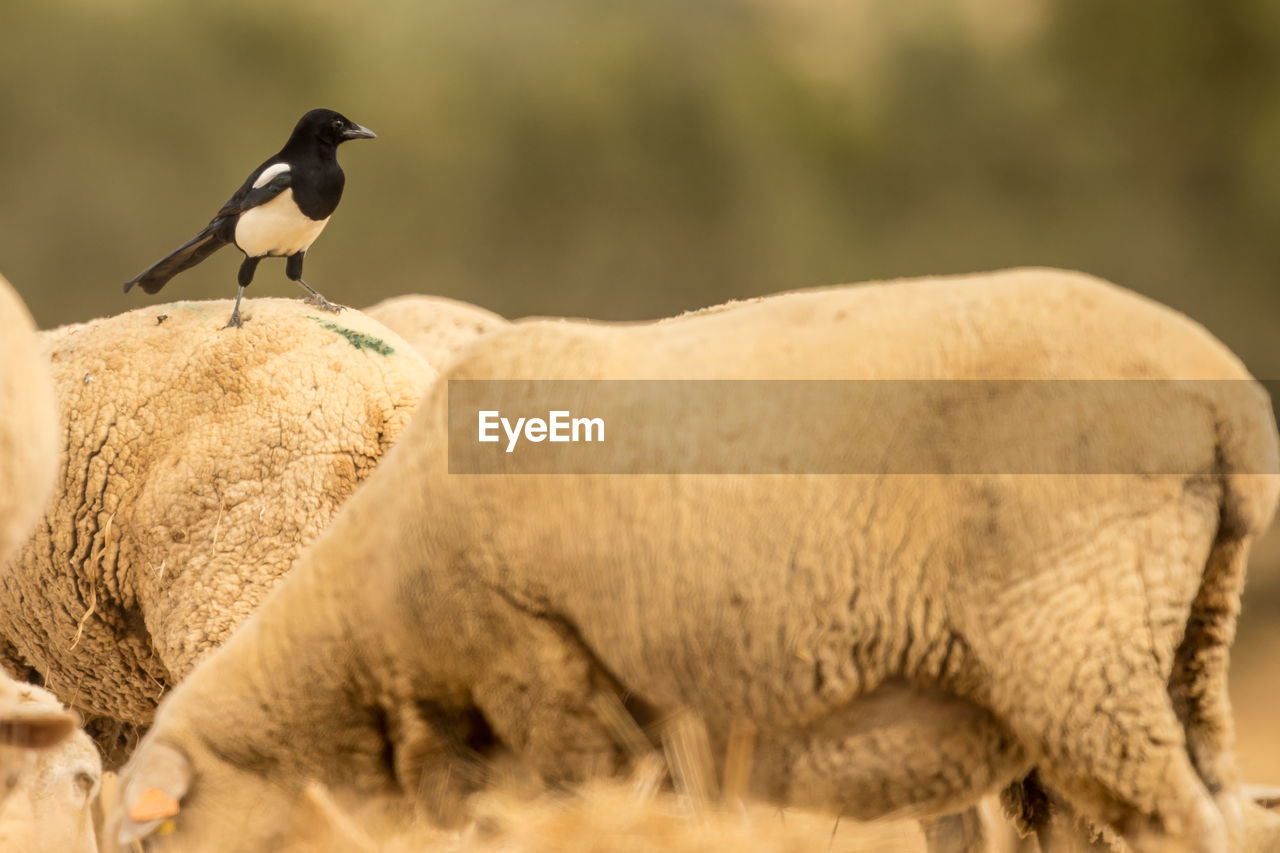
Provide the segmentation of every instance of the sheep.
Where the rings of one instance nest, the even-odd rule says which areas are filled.
[[[98,753],[74,719],[46,690],[19,683],[0,671],[0,849],[58,853],[89,853],[97,849],[90,807],[102,772]],[[58,418],[49,366],[42,353],[31,317],[7,281],[0,276],[0,571],[37,521],[53,491],[58,455],[56,443]]]
[[[748,791],[759,798],[866,819],[959,813],[1033,770],[1071,807],[1137,849],[1239,850],[1278,828],[1243,799],[1235,770],[1226,670],[1249,544],[1271,521],[1280,493],[1277,428],[1265,393],[1233,355],[1202,328],[1173,311],[1087,275],[1048,270],[1014,271],[790,293],[660,324],[624,327],[569,323],[523,323],[475,342],[434,385],[399,443],[258,611],[169,696],[125,771],[115,837],[154,850],[273,849],[290,830],[306,780],[371,797],[403,793],[443,821],[455,820],[484,777],[477,763],[510,749],[550,784],[569,783],[622,766],[648,728],[684,709],[703,718],[715,756],[742,719],[758,732]],[[981,406],[961,402],[970,383],[949,381],[936,405],[893,397],[812,424],[800,443],[787,414],[763,400],[753,429],[716,431],[723,412],[700,404],[699,389],[675,382],[666,393],[680,436],[613,431],[616,455],[639,442],[683,465],[646,476],[539,473],[540,455],[502,454],[504,475],[450,474],[451,452],[475,434],[449,431],[450,403],[462,380],[509,379],[1159,380],[1160,408],[1109,406],[1084,417],[1055,403],[1057,383],[1027,382]],[[849,453],[929,461],[927,469],[826,476],[789,469],[790,457],[816,443]],[[1026,452],[1066,470],[1034,476],[966,469],[1017,438]],[[774,476],[732,473],[772,457]],[[1083,461],[1103,459],[1114,473],[1074,473]]]
[[[498,315],[477,306],[444,297],[425,295],[403,295],[384,300],[364,310],[367,315],[384,324],[410,343],[428,363],[439,370],[443,369],[461,349],[475,339],[509,325],[508,321]]]
[[[49,369],[36,340],[34,325],[26,307],[7,281],[0,275],[0,568],[23,541],[52,493],[57,462],[56,432],[57,412]]]
[[[102,767],[98,750],[71,713],[67,712],[52,694],[34,685],[19,683],[0,672],[0,765],[0,849],[38,853],[97,853],[97,846],[92,807],[101,785]]]
[[[64,428],[56,433],[63,447],[58,490],[44,518],[0,580],[0,633],[10,671],[32,680],[39,675],[55,694],[85,716],[113,766],[122,760],[136,729],[148,725],[160,697],[245,618],[367,475],[400,433],[436,372],[393,332],[354,311],[336,318],[294,300],[255,300],[252,321],[235,333],[223,331],[224,301],[178,302],[45,332]]]

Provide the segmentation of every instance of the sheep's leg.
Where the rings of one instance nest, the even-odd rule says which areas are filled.
[[[962,812],[925,819],[921,821],[926,840],[926,849],[931,853],[983,853],[987,848],[980,815],[977,807],[972,807]]]
[[[568,784],[615,771],[622,761],[613,730],[597,712],[603,694],[611,693],[616,706],[617,687],[568,624],[525,603],[506,590],[495,589],[470,601],[466,608],[473,618],[469,628],[452,636],[459,645],[439,654],[467,674],[467,690],[445,701],[432,693],[429,702],[420,695],[421,685],[405,685],[399,710],[386,718],[390,740],[398,745],[394,770],[399,785],[431,820],[446,826],[456,825],[467,816],[467,798],[501,778],[523,790],[527,783]]]
[[[1001,802],[1006,814],[1017,828],[1024,842],[1018,849],[1047,851],[1051,853],[1072,853],[1076,851],[1111,851],[1116,849],[1104,832],[1076,813],[1069,803],[1054,791],[1043,785],[1037,771],[1033,771],[1027,777],[1012,784],[1001,793]]]
[[[968,809],[982,796],[993,792],[1027,771],[1027,759],[1010,732],[988,711],[970,701],[898,683],[885,685],[816,722],[802,746],[793,751],[787,789],[768,793],[805,807],[831,809],[864,821],[890,816],[950,815]],[[962,850],[979,841],[968,837],[963,815],[926,822],[926,827],[935,837],[936,849]]]
[[[394,770],[397,783],[415,805],[424,810],[429,819],[443,827],[456,827],[465,823],[467,798],[487,785],[492,755],[478,756],[477,750],[484,747],[485,733],[473,714],[463,707],[449,707],[440,703],[391,703],[392,710],[385,718],[389,737],[396,743]]]
[[[1228,654],[1234,635],[1248,552],[1247,539],[1216,541],[1211,552],[1201,586],[1193,603],[1185,634],[1176,655],[1168,689],[1175,709],[1184,727],[1188,750],[1196,770],[1210,792],[1214,795],[1233,829],[1240,819],[1239,784],[1233,751],[1234,732],[1227,687]]]
[[[1084,709],[1085,713],[1049,714],[1043,709],[1010,709],[1008,719],[1025,741],[1039,743],[1045,751],[1037,764],[1047,784],[1060,792],[1084,814],[1115,829],[1136,853],[1173,848],[1201,853],[1227,853],[1227,835],[1222,816],[1191,763],[1181,725],[1170,702],[1164,680],[1154,671],[1138,671],[1104,682],[1107,691],[1099,695],[1093,680],[1101,673],[1130,671],[1135,650],[1117,642],[1112,648],[1115,659],[1097,659],[1086,671],[1090,683],[1060,685],[1071,700],[1062,702],[1062,708]]]
[[[601,694],[610,691],[609,678],[569,627],[553,617],[527,610],[502,595],[510,606],[504,614],[513,642],[491,658],[480,678],[472,685],[472,698],[499,740],[517,753],[549,783],[569,783],[616,771],[622,763],[621,751],[609,726],[598,712]]]

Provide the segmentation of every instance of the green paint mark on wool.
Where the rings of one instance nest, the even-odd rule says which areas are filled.
[[[393,354],[395,350],[381,339],[373,336],[340,326],[334,323],[321,320],[313,317],[322,327],[343,337],[354,347],[358,349],[368,349],[380,355],[387,356]]]

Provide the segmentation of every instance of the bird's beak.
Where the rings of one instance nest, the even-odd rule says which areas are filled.
[[[359,125],[355,125],[345,129],[342,134],[343,140],[347,140],[363,138],[373,139],[377,137],[373,131],[365,127]]]

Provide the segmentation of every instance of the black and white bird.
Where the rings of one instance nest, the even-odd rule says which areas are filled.
[[[157,293],[173,276],[197,264],[225,245],[233,244],[246,255],[238,274],[239,291],[227,326],[242,326],[239,308],[244,289],[252,282],[258,262],[265,257],[286,257],[286,275],[311,293],[311,300],[323,309],[341,311],[301,278],[305,253],[324,228],[341,199],[345,178],[336,156],[337,145],[350,139],[375,138],[374,132],[329,109],[314,109],[302,116],[282,150],[258,166],[199,234],[123,285],[125,293],[138,284],[148,293]]]

